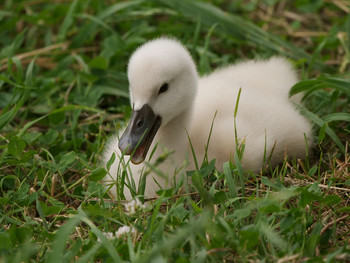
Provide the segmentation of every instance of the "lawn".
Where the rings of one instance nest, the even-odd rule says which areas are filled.
[[[350,2],[346,0],[280,1],[276,0],[198,1],[134,0],[130,1],[68,0],[6,0],[0,2],[0,220],[0,262],[275,262],[350,262],[350,139]],[[100,164],[100,157],[107,139],[125,125],[131,114],[126,71],[129,56],[143,42],[164,35],[173,36],[181,40],[191,52],[201,75],[216,68],[247,59],[260,59],[278,55],[287,57],[298,71],[301,81],[291,89],[290,94],[304,93],[303,104],[297,107],[313,124],[315,147],[305,160],[287,160],[279,166],[256,174],[239,170],[239,161],[225,163],[223,167],[215,167],[215,160],[205,161],[197,171],[189,171],[182,177],[191,176],[194,182],[185,193],[180,191],[183,181],[178,182],[176,187],[159,191],[159,198],[143,203],[111,199],[100,181],[107,174]]]

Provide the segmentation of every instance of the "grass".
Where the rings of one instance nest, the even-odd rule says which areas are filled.
[[[312,1],[232,1],[218,0],[210,1],[100,1],[96,0],[54,1],[6,1],[0,2],[0,212],[0,262],[7,262],[216,262],[350,262],[350,207],[349,203],[350,185],[349,165],[350,99],[350,4],[346,0]],[[291,160],[262,174],[242,173],[238,157],[235,164],[228,162],[217,170],[213,159],[200,164],[197,171],[188,172],[194,182],[186,194],[177,192],[184,182],[180,180],[175,188],[162,191],[159,198],[148,203],[146,207],[135,204],[135,213],[126,212],[123,201],[111,201],[99,182],[106,173],[99,165],[99,156],[108,137],[125,124],[131,113],[128,101],[128,85],[125,72],[128,58],[135,47],[159,35],[172,35],[182,40],[198,62],[198,70],[203,74],[217,67],[248,58],[264,58],[276,55],[288,56],[299,71],[302,81],[292,88],[291,94],[305,92],[301,112],[314,123],[316,145],[308,160]]]

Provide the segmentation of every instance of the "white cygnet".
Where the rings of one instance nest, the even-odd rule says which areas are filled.
[[[308,120],[298,112],[288,96],[289,90],[298,80],[295,72],[288,61],[277,56],[265,61],[247,61],[219,69],[208,75],[199,78],[195,64],[186,48],[174,39],[160,38],[148,42],[137,49],[131,57],[128,66],[128,74],[130,93],[130,100],[133,111],[128,127],[121,133],[111,138],[107,144],[103,157],[104,167],[115,152],[116,158],[104,180],[105,185],[115,184],[110,189],[111,195],[116,196],[117,174],[121,179],[123,170],[135,180],[136,187],[139,183],[141,174],[152,167],[152,163],[167,152],[173,152],[156,168],[165,176],[160,176],[154,171],[147,174],[145,197],[155,197],[157,189],[171,187],[174,177],[181,169],[195,169],[190,140],[197,159],[200,164],[206,152],[209,160],[216,159],[216,167],[221,170],[223,163],[233,159],[236,145],[235,126],[237,133],[237,141],[245,144],[243,157],[241,161],[244,170],[258,171],[265,166],[268,158],[269,164],[273,166],[283,161],[286,154],[290,157],[304,158],[308,148],[312,147],[312,127]],[[234,115],[237,98],[240,88],[241,92],[235,124]],[[127,200],[133,198],[128,188],[124,186],[124,194]],[[291,99],[300,103],[300,98],[296,96]],[[209,145],[206,144],[212,127]],[[129,169],[125,166],[130,158]],[[131,182],[125,178],[126,185]],[[148,164],[142,163],[145,159]],[[125,156],[121,157],[123,151]]]

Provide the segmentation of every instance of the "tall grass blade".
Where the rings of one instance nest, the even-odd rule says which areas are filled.
[[[135,0],[131,1],[123,2],[116,3],[107,7],[107,8],[98,14],[98,17],[102,20],[104,20],[112,16],[115,16],[115,13],[134,6],[138,6],[142,4],[146,0]]]
[[[199,168],[195,152],[192,144],[191,139],[189,135],[187,130],[186,129],[186,133],[190,146],[190,147],[194,161],[196,170],[199,170]]]
[[[214,24],[210,27],[205,39],[204,48],[200,55],[199,70],[201,75],[203,74],[211,71],[211,69],[207,53],[209,48],[210,39],[213,32],[217,25],[218,24]]]
[[[91,262],[91,260],[98,251],[102,245],[102,243],[101,243],[97,242],[99,243],[94,244],[91,248],[76,261],[76,263],[80,263]]]
[[[111,256],[115,263],[116,262],[122,262],[122,261],[115,249],[112,245],[108,240],[107,238],[94,224],[87,216],[80,206],[78,209],[78,211],[79,219],[87,224],[90,228],[93,233],[98,237],[99,237],[102,243],[108,251],[110,256]]]
[[[130,1],[117,3],[113,5],[109,6],[104,10],[97,14],[95,17],[97,21],[103,21],[103,24],[107,25],[108,28],[110,28],[104,21],[108,18],[116,13],[128,8],[139,5],[145,0],[137,0],[135,1]],[[79,33],[73,38],[72,43],[73,46],[79,46],[86,41],[93,38],[97,33],[98,31],[98,27],[99,23],[92,22],[92,23],[85,24],[81,29],[80,27]]]
[[[33,71],[35,63],[35,59],[33,59],[30,63],[27,68],[25,80],[25,86],[28,87],[32,87],[33,85]]]
[[[43,226],[45,227],[46,231],[49,231],[47,222],[46,221],[44,213],[41,205],[38,199],[38,196],[36,196],[36,204],[37,210],[39,215],[43,221]]]
[[[116,31],[114,29],[104,22],[98,17],[87,14],[79,14],[78,17],[90,20],[91,21],[97,25],[100,26],[108,31],[113,34],[116,34]]]
[[[22,136],[27,129],[36,123],[53,114],[54,114],[66,111],[81,109],[83,110],[90,111],[98,113],[102,113],[103,111],[91,107],[79,105],[68,105],[55,110],[36,119],[25,124],[23,128],[20,131],[18,135],[20,137]]]
[[[18,104],[15,106],[10,110],[6,112],[2,112],[2,114],[0,116],[0,129],[1,129],[10,122],[11,122],[16,115],[18,111],[22,105],[20,104]]]
[[[225,177],[229,189],[228,196],[229,194],[229,198],[233,198],[237,197],[237,191],[235,183],[233,177],[233,176],[229,161],[223,164],[223,170]]]
[[[74,0],[71,4],[65,17],[59,30],[57,38],[61,42],[65,41],[68,29],[72,26],[74,19],[74,14],[76,10],[77,5],[79,2],[79,0]]]
[[[350,97],[350,80],[343,79],[334,77],[321,76],[315,79],[302,81],[293,86],[290,91],[289,94],[291,96],[298,93],[303,92],[310,92],[321,89],[328,88],[333,88],[343,92],[349,97]]]
[[[295,103],[295,105],[304,116],[305,116],[311,121],[318,125],[320,128],[324,126],[325,125],[325,121],[320,118],[315,114],[308,110],[304,107],[300,105],[296,105]],[[345,148],[341,141],[334,131],[329,127],[327,126],[325,129],[326,134],[332,139],[343,153],[345,152]]]
[[[240,157],[240,155],[236,147],[235,151],[234,158],[240,180],[241,186],[242,196],[245,196],[245,181],[246,181],[243,168],[241,162],[239,155]]]
[[[69,237],[70,233],[75,229],[76,225],[80,223],[80,217],[76,216],[72,218],[57,231],[52,248],[52,252],[49,254],[47,262],[60,263],[62,262],[64,252],[66,248],[66,241]]]
[[[151,249],[151,251],[142,257],[139,256],[134,262],[151,262],[153,259],[158,258],[162,255],[166,255],[172,252],[175,247],[179,244],[184,244],[190,237],[195,235],[204,233],[206,227],[210,221],[210,215],[211,213],[206,209],[198,219],[192,220],[187,224],[182,227],[178,228],[173,234],[167,236],[163,242],[159,243]]]
[[[308,80],[302,81],[296,84],[290,89],[289,94],[290,97],[298,93],[305,92],[311,93],[316,90],[322,89],[326,87],[324,84],[319,81],[315,79],[311,80]]]
[[[343,92],[349,97],[350,97],[350,79],[343,79],[335,77],[326,76],[322,76],[318,78],[320,79],[319,80],[328,85]]]
[[[214,125],[214,121],[215,121],[217,115],[217,111],[216,110],[213,118],[213,119],[211,123],[211,125],[208,137],[207,142],[205,146],[205,153],[203,159],[203,164],[205,160],[208,164],[209,162],[208,156],[207,152],[208,154],[209,145],[213,129]]]
[[[288,246],[285,240],[273,229],[265,222],[261,220],[258,224],[258,229],[266,238],[272,244],[279,248],[283,250],[285,250],[289,247]]]
[[[350,122],[350,113],[333,113],[322,117],[323,120],[328,123],[330,122],[339,121],[343,121]]]
[[[241,94],[242,88],[240,88],[238,93],[235,106],[234,117],[235,119],[237,116],[239,103]]]

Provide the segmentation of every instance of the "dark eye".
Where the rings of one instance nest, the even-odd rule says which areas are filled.
[[[159,90],[158,95],[167,91],[168,89],[168,84],[166,83],[164,83]]]

